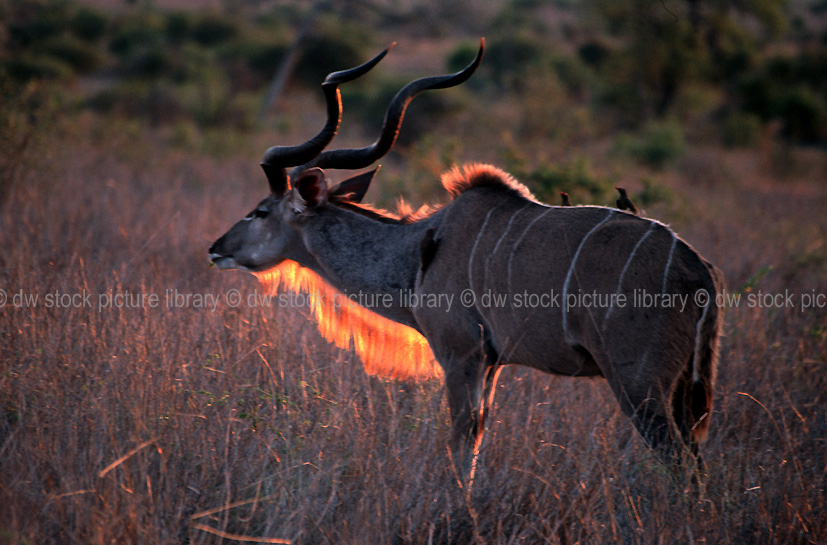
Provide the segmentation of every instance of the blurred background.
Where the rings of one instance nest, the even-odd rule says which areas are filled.
[[[823,153],[827,139],[827,2],[820,0],[728,2],[714,0],[458,1],[299,1],[229,0],[206,2],[179,0],[5,0],[0,3],[0,193],[17,183],[27,153],[36,153],[38,136],[60,124],[83,122],[90,131],[117,125],[120,131],[150,131],[172,149],[212,155],[260,154],[268,145],[293,143],[313,134],[324,119],[320,83],[328,72],[357,65],[393,41],[400,43],[375,73],[344,87],[343,142],[372,140],[390,97],[411,78],[457,70],[472,58],[480,36],[487,39],[486,57],[478,73],[463,88],[418,97],[402,131],[400,150],[413,170],[406,178],[417,191],[389,182],[389,192],[429,198],[439,190],[432,178],[456,160],[479,160],[500,163],[529,185],[539,197],[556,202],[558,190],[569,190],[576,204],[610,198],[611,185],[626,176],[616,167],[630,162],[647,167],[627,181],[644,207],[669,196],[659,185],[659,173],[685,160],[684,168],[700,169],[697,182],[716,182],[714,162],[691,151],[759,149],[774,178],[793,174],[794,149]]]

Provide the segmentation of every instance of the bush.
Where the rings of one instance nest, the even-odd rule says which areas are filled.
[[[77,11],[72,19],[71,27],[74,34],[85,41],[94,42],[102,38],[105,33],[108,22],[107,17],[102,13],[89,7],[80,7]]]
[[[123,60],[120,65],[118,70],[122,76],[126,78],[143,79],[155,79],[173,72],[173,63],[167,49],[160,45],[149,45],[147,47],[132,51]]]
[[[827,53],[817,50],[800,52],[796,57],[782,56],[770,58],[754,72],[740,81],[736,88],[736,95],[744,112],[759,116],[762,121],[777,119],[783,122],[783,136],[794,142],[810,143],[827,140],[827,82],[824,78],[824,74],[827,69]]]
[[[627,55],[617,54],[612,54],[599,73],[599,77],[595,78],[595,82],[593,90],[593,104],[600,116],[607,119],[607,124],[627,128],[636,128],[647,115],[647,102],[636,74],[637,68],[634,60]]]
[[[783,122],[783,134],[795,142],[812,143],[827,137],[827,127],[825,127],[825,101],[813,92],[810,88],[803,85],[799,85],[785,91],[779,99],[777,105],[777,114]]]
[[[544,48],[537,38],[527,33],[521,33],[500,39],[492,39],[487,47],[486,56],[486,65],[496,83],[503,85],[510,85],[524,75],[529,68],[539,64],[544,55]]]
[[[640,162],[656,169],[662,169],[670,162],[678,158],[684,153],[686,146],[683,131],[679,124],[669,121],[653,121],[646,124],[639,135],[622,137],[618,141],[617,145],[619,149],[633,157]]]
[[[673,200],[673,193],[669,187],[658,183],[653,179],[649,177],[645,177],[641,181],[643,188],[640,192],[636,193],[633,197],[633,201],[637,203],[640,207],[647,207],[660,202],[669,203]]]
[[[120,56],[126,56],[135,51],[154,46],[163,48],[165,35],[163,21],[159,17],[149,14],[123,19],[116,24],[109,45],[110,51]]]
[[[764,75],[751,75],[738,82],[736,92],[743,111],[749,113],[754,114],[764,121],[768,120],[772,117],[774,108],[774,103],[779,92],[778,87],[771,79]]]
[[[135,82],[123,83],[113,88],[104,90],[96,94],[87,101],[86,105],[96,111],[128,117],[132,117],[147,121],[154,126],[180,119],[186,115],[185,109],[171,87],[149,82],[137,81]]]
[[[194,16],[189,12],[179,11],[175,11],[168,14],[165,21],[164,26],[165,35],[170,42],[174,44],[179,44],[185,42],[189,37],[194,25]]]
[[[578,49],[578,57],[585,63],[598,69],[606,59],[607,60],[611,53],[611,49],[603,43],[595,40],[584,43]]]
[[[69,19],[68,4],[53,2],[21,2],[13,5],[8,18],[8,35],[13,46],[25,48],[36,45],[61,34],[67,29]]]
[[[757,115],[748,113],[734,112],[727,116],[722,123],[721,132],[721,140],[723,145],[727,147],[747,147],[756,145],[758,142],[762,125],[761,120]]]
[[[322,22],[319,26],[318,33],[308,39],[296,69],[296,74],[301,81],[312,88],[318,87],[329,73],[354,67],[366,61],[368,56],[368,48],[371,44],[368,38],[370,34],[363,29],[350,25],[344,25],[340,22]]]
[[[568,56],[564,56],[553,59],[551,63],[553,69],[560,81],[566,88],[567,92],[572,95],[579,96],[584,96],[590,86],[591,79],[591,72],[584,63],[580,61],[577,57]]]
[[[262,83],[268,81],[275,73],[287,50],[288,46],[277,38],[265,39],[258,39],[254,38],[245,40],[229,46],[223,51],[223,58],[230,60],[239,61],[259,78]],[[318,80],[317,85],[322,82]]]
[[[559,202],[559,192],[568,192],[574,201],[581,200],[585,203],[593,203],[602,201],[611,187],[611,182],[594,174],[587,158],[577,158],[568,163],[560,164],[549,164],[543,161],[532,171],[528,172],[522,177],[530,188],[540,200],[555,204]]]
[[[4,61],[0,61],[0,75],[20,83],[32,80],[47,79],[62,79],[69,78],[73,73],[71,67],[64,62],[49,55],[32,53],[27,51],[19,54],[12,58]]]
[[[214,46],[226,42],[239,35],[240,31],[238,25],[233,19],[214,13],[209,13],[196,22],[192,30],[192,38],[199,43],[205,46]]]
[[[24,181],[31,173],[31,166],[42,157],[43,143],[56,118],[55,113],[59,106],[58,97],[47,86],[34,81],[22,86],[15,85],[11,80],[0,75],[0,203],[4,200],[14,186]]]
[[[477,42],[467,41],[463,41],[450,52],[446,60],[446,66],[448,71],[452,73],[460,71],[468,65],[470,59],[474,59],[479,48],[479,44]],[[473,81],[473,77],[469,82]],[[487,61],[487,54],[486,56],[486,63]]]
[[[69,35],[60,35],[52,38],[46,41],[42,46],[38,48],[48,55],[61,61],[72,68],[75,72],[86,73],[92,71],[100,66],[102,59],[97,48],[85,41]]]

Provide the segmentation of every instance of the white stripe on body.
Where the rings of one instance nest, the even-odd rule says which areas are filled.
[[[503,202],[489,210],[481,227],[476,237],[468,262],[468,286],[473,292],[472,273],[472,268],[477,248],[490,218],[494,211],[504,204]]]
[[[491,253],[486,260],[484,284],[487,279],[487,273],[489,266],[491,258],[496,254],[502,242],[510,230],[513,223],[516,218],[522,211],[531,206],[531,203],[528,203],[522,207],[515,212],[511,217],[508,222],[505,229],[497,241]]]
[[[508,293],[513,293],[511,281],[512,277],[512,265],[514,256],[518,247],[529,231],[537,222],[550,212],[556,208],[549,207],[529,223],[519,237],[513,246],[508,262],[507,269],[507,285]]]
[[[605,218],[591,228],[582,239],[574,255],[566,276],[563,288],[561,305],[562,311],[562,324],[564,333],[568,338],[567,321],[567,303],[566,303],[570,279],[580,253],[586,241],[590,238],[591,234],[610,219],[614,215],[615,211],[610,209]]]
[[[665,269],[664,274],[662,285],[662,290],[661,295],[666,295],[666,290],[668,278],[668,274],[670,269],[676,244],[677,242],[677,238],[674,233],[670,229],[670,233],[673,237],[672,243],[669,254]]]
[[[621,292],[623,279],[636,253],[641,245],[648,237],[651,233],[655,225],[656,224],[652,223],[633,249],[622,270],[619,278],[615,295],[617,295]],[[612,299],[611,303],[605,314],[603,327],[605,331],[606,323],[613,310],[614,299]]]

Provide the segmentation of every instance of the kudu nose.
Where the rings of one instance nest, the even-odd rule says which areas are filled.
[[[221,249],[222,243],[222,239],[219,239],[211,245],[208,251],[208,255],[212,263],[219,259],[223,258],[232,257],[232,255],[227,253],[225,250]]]

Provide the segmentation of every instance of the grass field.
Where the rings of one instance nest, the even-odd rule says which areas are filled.
[[[366,375],[353,355],[325,344],[301,308],[259,308],[247,298],[261,290],[252,276],[208,269],[206,251],[211,243],[266,194],[253,149],[249,156],[219,160],[168,149],[151,133],[125,137],[117,130],[87,138],[82,127],[48,145],[5,199],[0,217],[0,285],[5,297],[0,320],[0,543],[222,543],[242,539],[279,543],[824,543],[827,539],[827,219],[827,161],[820,151],[790,151],[783,179],[762,150],[730,152],[695,147],[662,178],[675,197],[648,212],[671,225],[726,274],[729,289],[745,299],[727,312],[715,412],[704,452],[708,473],[699,491],[690,491],[652,457],[619,409],[603,380],[557,378],[520,368],[507,368],[500,379],[478,482],[469,493],[458,484],[447,449],[448,415],[440,382],[396,382]],[[748,308],[748,296],[786,294],[769,308]],[[822,308],[801,308],[807,294],[821,297]],[[235,288],[242,298],[238,307],[227,304],[227,293]]]

